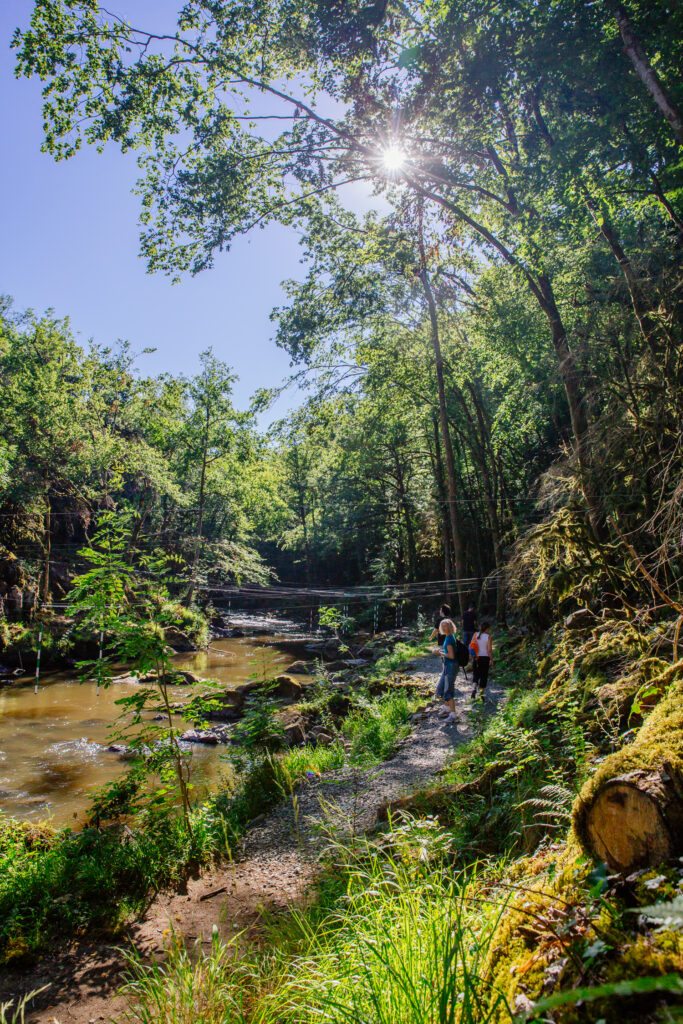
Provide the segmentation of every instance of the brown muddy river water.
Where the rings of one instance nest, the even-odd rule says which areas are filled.
[[[77,824],[82,818],[94,790],[122,774],[127,766],[118,755],[107,750],[114,724],[120,712],[114,701],[130,692],[131,683],[114,684],[96,694],[95,683],[80,683],[73,674],[61,672],[43,676],[38,694],[34,693],[33,680],[20,680],[10,687],[0,688],[0,812],[23,819],[38,820],[49,819],[53,825]],[[208,652],[176,655],[177,667],[192,671],[201,677],[215,679],[229,688],[252,678],[265,678],[286,670],[298,655],[277,649],[277,637],[214,640]],[[221,775],[230,772],[224,760],[226,748],[192,745],[193,781],[205,789],[219,782]],[[173,700],[182,699],[188,695],[188,687],[178,687]]]

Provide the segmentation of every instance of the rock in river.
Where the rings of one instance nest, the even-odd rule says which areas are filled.
[[[227,743],[229,740],[229,731],[225,728],[217,727],[213,727],[209,729],[194,729],[188,730],[180,736],[180,740],[187,743],[210,745],[216,745],[220,743]]]
[[[289,672],[298,675],[310,675],[315,673],[317,667],[315,662],[311,663],[302,660],[298,660],[289,666]]]

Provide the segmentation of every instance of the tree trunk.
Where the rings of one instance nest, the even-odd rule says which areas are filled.
[[[636,771],[607,781],[600,789],[586,813],[585,828],[592,852],[616,871],[627,873],[639,867],[655,866],[672,858],[680,850],[683,833],[683,793],[677,792],[668,773],[663,769],[657,772]]]
[[[607,758],[584,786],[575,804],[573,818],[576,833],[585,848],[592,854],[607,863],[612,870],[627,874],[640,867],[655,866],[683,852],[683,721],[679,710],[683,695],[683,681],[669,685],[666,695],[648,717],[633,743]],[[683,661],[663,672],[660,684],[663,688],[666,680],[673,674],[680,678],[683,671]]]
[[[305,579],[308,586],[311,582],[311,562],[304,486],[302,482],[302,476],[297,443],[294,443],[293,450],[295,477],[295,482],[294,486],[297,494],[297,506],[299,518],[301,523],[304,545],[305,569]]]
[[[441,525],[444,562],[444,575],[447,594],[452,577],[451,555],[452,539],[450,533],[450,526],[442,456],[438,420],[436,415],[433,419],[433,424],[435,451],[435,477],[437,485],[437,492],[439,499],[439,520]]]
[[[538,282],[541,305],[550,325],[553,344],[558,362],[568,404],[583,492],[588,508],[590,522],[596,539],[600,540],[604,536],[604,531],[598,498],[595,489],[592,470],[588,432],[588,421],[579,373],[573,353],[569,345],[565,326],[555,300],[554,293],[550,280],[544,275],[539,275]]]
[[[44,605],[50,602],[50,571],[51,555],[52,535],[51,502],[50,503],[49,493],[46,497],[46,510],[44,516],[44,538],[43,542],[44,558],[43,576],[41,590],[41,600]]]
[[[553,345],[558,360],[560,373],[568,402],[579,467],[582,488],[589,511],[591,526],[597,540],[605,534],[590,470],[590,447],[588,437],[588,421],[584,405],[580,378],[573,354],[569,346],[565,327],[555,300],[550,280],[544,273],[536,277],[524,264],[500,239],[451,200],[423,188],[415,182],[410,182],[420,198],[426,198],[451,211],[464,223],[471,227],[481,238],[495,249],[511,267],[522,274],[549,323]]]
[[[662,114],[671,126],[673,133],[679,144],[683,145],[683,116],[665,89],[650,62],[634,30],[628,14],[622,5],[618,4],[615,8],[615,17],[624,45],[624,51],[629,58],[636,72],[648,91]]]
[[[492,539],[496,572],[496,619],[499,624],[505,624],[505,589],[504,570],[505,566],[498,508],[498,489],[496,483],[497,464],[492,450],[482,402],[478,387],[470,382],[469,389],[475,409],[482,444],[473,446],[472,450],[473,456],[477,459],[482,477],[484,498]]]
[[[457,589],[461,615],[464,610],[464,600],[459,581],[465,577],[464,551],[457,507],[457,482],[454,453],[448,423],[443,362],[440,340],[437,309],[424,259],[419,276],[424,290],[429,313],[431,339],[434,353],[438,395],[439,417],[445,460],[448,508],[454,551]],[[421,239],[421,248],[424,248]]]
[[[406,534],[407,548],[407,560],[408,576],[410,580],[416,580],[417,550],[410,503],[406,489],[403,471],[397,450],[392,447],[396,476],[396,480],[400,506],[403,514]]]
[[[651,312],[643,298],[637,274],[620,241],[613,226],[604,209],[600,209],[597,202],[586,193],[586,203],[601,233],[619,266],[626,282],[635,316],[642,335],[655,358],[659,355],[659,348],[656,338],[658,331],[657,323],[653,320]]]
[[[188,606],[193,601],[196,584],[196,574],[202,543],[205,496],[206,472],[208,456],[208,447],[210,424],[210,410],[207,404],[206,412],[200,480],[198,502],[198,514],[197,529],[190,584],[187,596]]]

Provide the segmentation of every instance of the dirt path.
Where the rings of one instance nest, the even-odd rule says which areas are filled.
[[[158,897],[140,922],[131,926],[121,945],[134,946],[146,958],[161,956],[170,928],[189,942],[208,945],[215,925],[224,939],[242,931],[256,933],[262,912],[281,910],[304,902],[318,871],[318,858],[331,829],[336,836],[367,831],[374,826],[379,808],[385,802],[407,794],[437,774],[449,760],[454,748],[470,736],[468,714],[470,684],[461,673],[457,680],[458,723],[449,727],[431,710],[417,717],[411,732],[391,758],[376,767],[362,771],[345,768],[299,788],[294,799],[282,803],[254,823],[246,835],[239,859],[206,872],[196,881],[189,883],[187,895],[165,894]],[[2,998],[12,994],[6,983],[14,984],[14,993],[50,986],[34,1005],[41,1007],[26,1015],[30,1024],[92,1024],[97,1021],[109,1021],[126,1006],[118,994],[124,958],[114,945],[79,944],[73,951],[44,960],[31,974],[6,977],[0,985]],[[423,682],[427,703],[433,691],[439,663],[437,658],[423,658],[412,675]],[[487,704],[492,713],[501,695],[492,683]]]

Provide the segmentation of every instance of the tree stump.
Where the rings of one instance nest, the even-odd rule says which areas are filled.
[[[664,862],[678,853],[683,842],[683,799],[671,774],[666,767],[654,772],[639,770],[607,780],[596,791],[591,801],[582,807],[583,823],[582,827],[592,852],[607,863],[612,870],[627,873],[639,867],[648,867]]]
[[[585,849],[617,872],[627,874],[638,868],[655,866],[683,853],[683,661],[679,661],[652,680],[653,684],[661,684],[662,700],[649,714],[632,743],[606,758],[579,793],[573,809],[573,823],[576,834]]]

